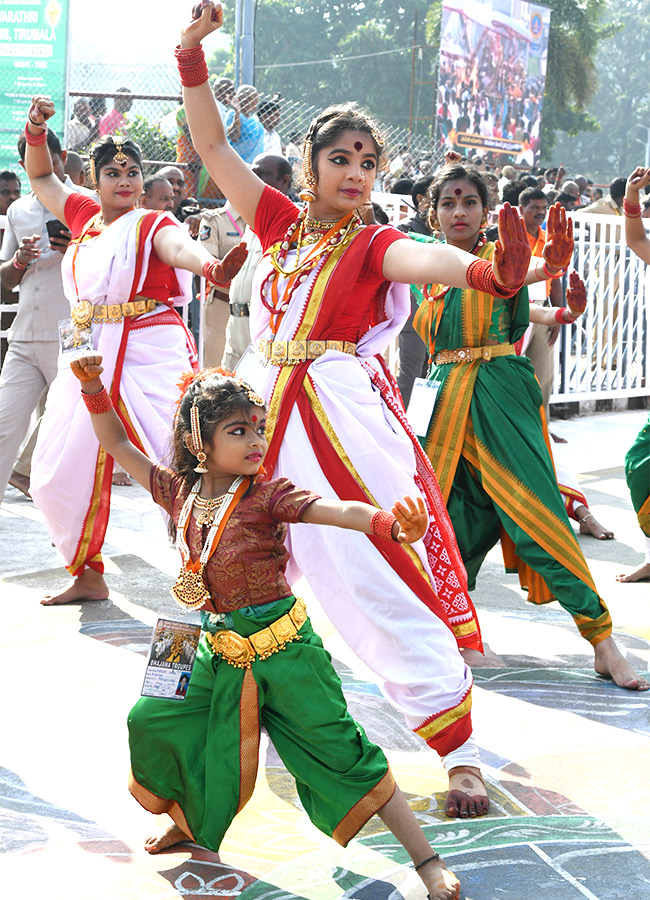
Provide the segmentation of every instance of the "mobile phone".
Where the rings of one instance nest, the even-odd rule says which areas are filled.
[[[59,220],[53,219],[54,220],[49,220],[45,223],[49,239],[63,237],[62,232],[67,232],[68,230],[67,226]]]

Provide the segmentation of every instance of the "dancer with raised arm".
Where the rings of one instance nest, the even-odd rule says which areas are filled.
[[[427,528],[428,519],[422,499],[394,503],[392,514],[365,503],[325,500],[283,478],[261,481],[257,477],[266,455],[264,402],[245,382],[210,369],[183,378],[173,429],[173,470],[153,463],[131,441],[101,381],[102,359],[97,353],[72,363],[96,437],[102,447],[139,481],[170,516],[170,529],[181,555],[181,571],[172,592],[181,607],[201,610],[201,634],[195,663],[182,702],[149,696],[140,699],[129,714],[132,795],[150,812],[171,815],[170,826],[144,844],[151,854],[188,839],[217,852],[230,823],[251,797],[257,774],[261,723],[295,781],[301,802],[315,826],[344,847],[376,812],[408,852],[432,900],[458,900],[460,884],[429,844],[394,779],[384,754],[349,716],[339,679],[318,636],[313,631],[303,601],[293,596],[284,574],[288,554],[284,545],[287,523],[313,523],[325,528],[372,534],[384,544],[418,541]]]
[[[451,780],[445,810],[451,816],[477,816],[489,810],[471,723],[471,673],[460,655],[459,646],[481,649],[480,637],[454,535],[431,467],[407,423],[399,395],[380,354],[399,333],[410,312],[408,283],[443,278],[461,286],[485,284],[506,296],[518,289],[529,271],[530,248],[517,213],[507,208],[500,217],[504,250],[490,264],[448,246],[422,247],[391,227],[364,226],[356,212],[369,200],[384,144],[375,124],[362,112],[350,106],[327,109],[312,121],[304,147],[305,211],[257,178],[230,147],[208,81],[201,40],[222,25],[222,6],[203,0],[183,34],[177,53],[185,107],[193,142],[211,176],[259,237],[264,250],[251,303],[251,335],[269,364],[261,371],[258,388],[268,402],[267,435],[270,443],[266,469],[312,487],[325,497],[354,498],[382,507],[394,496],[423,494],[431,522],[424,540],[410,547],[381,543],[371,536],[318,527],[289,529],[289,583],[303,574],[337,630],[359,657],[381,677],[386,696],[403,713],[410,728],[440,754]]]
[[[73,324],[92,330],[92,346],[102,354],[113,401],[133,440],[154,460],[164,459],[172,399],[180,373],[198,365],[193,338],[172,306],[190,303],[192,272],[218,282],[227,281],[238,271],[247,253],[243,244],[221,263],[190,238],[169,213],[135,208],[144,188],[139,148],[133,141],[111,136],[95,146],[90,157],[99,200],[70,191],[54,174],[46,142],[47,121],[55,114],[54,105],[48,97],[35,96],[28,113],[25,167],[34,193],[56,218],[66,223],[73,236],[62,263],[63,286],[71,306]],[[109,514],[113,461],[97,443],[79,399],[76,382],[68,366],[62,367],[51,387],[34,455],[31,492],[46,521],[51,536],[75,582],[60,594],[43,598],[44,605],[83,600],[101,600],[108,597],[101,551]]]
[[[488,291],[460,290],[443,282],[426,285],[425,298],[415,317],[414,326],[428,344],[433,365],[429,378],[438,385],[437,400],[423,445],[437,472],[472,588],[486,555],[501,537],[507,568],[517,571],[530,601],[541,604],[556,599],[573,617],[581,634],[594,648],[596,672],[610,677],[623,688],[645,692],[650,684],[633,670],[614,643],[610,613],[596,591],[590,571],[570,525],[558,487],[549,448],[541,392],[529,359],[515,354],[514,343],[522,336],[530,318],[545,324],[571,322],[586,309],[586,289],[576,273],[570,273],[569,308],[547,309],[529,305],[526,290],[505,299]],[[443,232],[446,242],[490,260],[498,246],[486,241],[483,231],[488,209],[488,189],[479,172],[459,165],[442,170],[430,187],[432,230]],[[557,207],[551,207],[544,253],[546,276],[557,277],[571,260],[572,242],[564,211]],[[424,241],[432,239],[416,235],[413,240]]]
[[[650,579],[650,414],[625,458],[625,474],[633,505],[645,540],[646,548],[645,560],[630,573],[622,573],[617,576],[617,581],[627,583]],[[650,168],[638,167],[628,177],[623,205],[625,220],[625,236],[628,246],[642,260],[650,266],[650,240],[644,227],[641,214],[640,195],[641,189],[650,185]]]

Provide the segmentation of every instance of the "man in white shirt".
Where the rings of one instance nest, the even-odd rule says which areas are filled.
[[[277,130],[281,115],[280,103],[277,100],[271,99],[263,101],[259,106],[258,111],[258,117],[264,128],[264,140],[263,153],[278,156],[282,156],[282,143],[281,138]]]
[[[46,223],[56,219],[31,192],[12,203],[8,211],[0,258],[0,281],[7,290],[18,288],[19,309],[8,336],[9,346],[0,375],[0,499],[4,493],[13,468],[18,450],[28,430],[31,416],[44,392],[56,375],[59,350],[58,327],[59,320],[70,318],[70,305],[63,292],[61,273],[61,261],[70,239],[70,232],[64,228],[58,236],[49,237]],[[64,172],[65,154],[54,132],[48,131],[47,140],[56,176],[71,187],[75,187]],[[23,134],[17,143],[20,156],[24,161],[25,139]]]

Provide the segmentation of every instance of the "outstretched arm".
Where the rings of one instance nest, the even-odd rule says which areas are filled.
[[[201,242],[194,241],[188,232],[183,229],[175,227],[165,227],[158,230],[154,237],[154,247],[159,258],[167,265],[188,270],[199,276],[205,276],[213,283],[223,284],[228,282],[237,274],[248,254],[246,242],[241,242],[229,251],[222,261],[218,260],[207,251]]]
[[[478,286],[469,283],[466,276],[467,270],[472,263],[477,263],[477,257],[460,249],[444,244],[425,244],[413,242],[396,241],[388,247],[384,256],[382,273],[387,280],[406,283],[438,283],[462,288]],[[531,251],[523,221],[513,207],[506,203],[499,213],[499,239],[496,243],[492,271],[498,285],[515,290],[522,286],[529,270]]]
[[[630,175],[627,181],[624,203],[625,223],[625,235],[627,246],[645,262],[650,264],[650,239],[647,235],[644,227],[640,208],[637,215],[635,208],[640,206],[640,190],[650,184],[650,168],[637,167]]]
[[[90,417],[97,439],[105,450],[132,476],[146,489],[150,492],[150,475],[152,467],[152,461],[131,443],[120,419],[111,404],[107,411],[99,413],[91,413]],[[74,360],[71,364],[72,371],[81,383],[82,393],[86,395],[98,395],[105,389],[99,376],[103,370],[101,354],[93,354]]]
[[[54,173],[50,153],[46,142],[34,146],[28,142],[26,146],[25,167],[32,189],[41,203],[55,216],[61,221],[65,221],[64,212],[66,201],[73,191],[62,183]],[[35,95],[29,110],[27,128],[29,134],[36,138],[43,134],[46,122],[53,116],[55,111],[53,102],[47,97]]]
[[[585,311],[587,302],[586,287],[579,275],[574,271],[569,274],[569,285],[566,293],[567,307],[546,308],[531,304],[530,309],[530,323],[543,324],[553,327],[559,324],[571,324]]]
[[[193,144],[210,175],[234,207],[250,226],[254,226],[256,209],[265,185],[250,169],[228,142],[223,123],[209,81],[205,81],[197,86],[183,85],[183,100]],[[181,50],[187,50],[200,47],[203,38],[220,28],[223,22],[223,11],[220,3],[215,3],[210,0],[203,0],[194,8],[192,21],[181,33]],[[182,80],[184,62],[180,54],[179,59]]]
[[[310,504],[302,516],[302,522],[327,525],[355,530],[368,534],[378,534],[377,525],[373,528],[372,520],[379,512],[385,517],[389,515],[368,504],[355,501],[340,501],[319,499]],[[401,543],[413,543],[423,537],[428,527],[428,518],[422,497],[418,497],[416,503],[409,497],[404,497],[404,503],[397,501],[392,508],[394,519],[391,528],[391,537]]]

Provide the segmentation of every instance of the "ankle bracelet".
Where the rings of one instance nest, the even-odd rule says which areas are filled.
[[[440,856],[436,851],[431,856],[425,859],[425,860],[414,866],[414,870],[417,871],[423,867],[428,863],[432,861],[438,861],[442,858]]]

